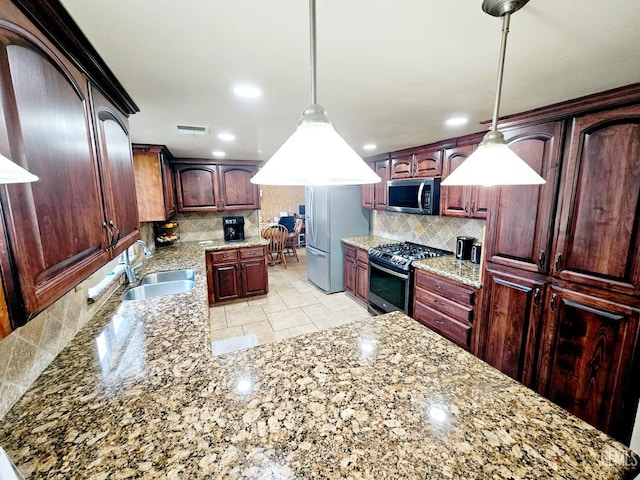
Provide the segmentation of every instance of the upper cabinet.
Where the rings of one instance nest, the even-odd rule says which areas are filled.
[[[368,184],[362,185],[362,204],[363,208],[379,210],[386,210],[387,204],[387,183],[390,178],[390,161],[389,154],[381,154],[376,156],[365,159],[375,173],[381,178],[380,182],[373,184]]]
[[[137,202],[140,222],[154,222],[165,221],[174,215],[177,210],[174,175],[171,163],[172,155],[164,145],[147,145],[133,144],[133,153]]]
[[[442,161],[444,144],[435,144],[414,148],[397,152],[391,154],[391,173],[390,177],[392,180],[410,178],[439,177],[442,175]]]
[[[189,160],[179,160],[174,163],[178,211],[183,212],[201,212],[243,210],[257,209],[260,207],[258,186],[249,182],[258,170],[257,162],[213,164],[205,161]]]
[[[0,240],[0,266],[14,328],[52,303],[137,239],[139,234],[127,116],[119,108],[88,80],[88,74],[69,59],[28,21],[11,2],[2,1],[1,17],[6,19],[0,29],[0,97],[0,152],[39,177],[38,182],[7,185],[0,195],[2,205],[5,233]],[[51,16],[56,7],[48,5]]]
[[[629,294],[640,294],[640,168],[640,106],[636,105],[577,117],[572,122],[565,161],[565,171],[559,209],[558,232],[552,263],[552,275],[563,279]]]
[[[441,190],[440,213],[444,216],[465,217],[481,219],[486,219],[490,200],[491,188],[482,186],[442,186]],[[442,178],[444,179],[472,154],[482,137],[475,135],[461,139],[456,147],[445,149],[442,173]]]
[[[520,127],[505,131],[505,138],[513,151],[546,180],[546,184],[527,186],[510,186],[496,187],[493,197],[488,222],[487,259],[492,262],[531,271],[544,273],[548,271],[556,202],[563,132],[563,122],[559,121],[537,125]]]

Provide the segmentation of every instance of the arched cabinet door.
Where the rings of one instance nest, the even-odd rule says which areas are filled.
[[[237,165],[224,165],[222,164],[218,166],[222,198],[221,200],[225,210],[239,210],[256,209],[260,207],[258,185],[250,183],[250,179],[257,173],[257,168],[253,166]]]
[[[97,88],[91,88],[97,143],[102,176],[102,181],[106,210],[106,216],[105,220],[114,237],[112,252],[113,257],[120,253],[140,237],[134,173],[130,138],[128,128],[128,121],[104,96]]]
[[[176,191],[178,199],[178,210],[181,212],[194,212],[217,211],[221,209],[218,181],[218,173],[216,165],[200,165],[187,164],[183,165],[178,165],[176,169]]]
[[[43,44],[25,40],[30,34],[18,35],[19,27],[0,30],[0,94],[2,98],[0,122],[0,151],[39,177],[39,182],[8,185],[2,196],[4,214],[12,266],[2,264],[3,276],[7,279],[7,270],[12,272],[21,297],[22,318],[14,321],[18,324],[49,305],[110,259],[108,232],[103,227],[104,215],[98,169],[92,142],[90,111],[85,81],[74,66],[58,57]]]

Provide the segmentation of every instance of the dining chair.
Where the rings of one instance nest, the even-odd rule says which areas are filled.
[[[261,232],[261,236],[267,240],[269,240],[269,244],[267,246],[267,264],[272,265],[282,263],[287,269],[286,260],[284,253],[288,232],[287,228],[281,225],[274,225],[267,227]]]
[[[299,236],[302,228],[303,222],[302,218],[298,218],[295,222],[293,229],[293,231],[288,233],[285,246],[285,255],[293,255],[296,259],[299,263],[299,259],[297,253],[297,248],[299,241]]]

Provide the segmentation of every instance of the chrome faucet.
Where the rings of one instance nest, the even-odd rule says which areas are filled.
[[[125,273],[128,283],[131,284],[135,283],[136,279],[136,271],[143,266],[143,262],[142,262],[135,266],[131,265],[129,256],[129,252],[128,248],[123,252],[123,256],[125,265]],[[145,242],[141,240],[137,240],[136,244],[140,245],[143,249],[144,257],[147,258],[151,258],[153,255],[151,251]]]

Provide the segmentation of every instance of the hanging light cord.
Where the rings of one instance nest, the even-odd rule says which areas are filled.
[[[493,113],[491,130],[496,132],[498,119],[498,118],[502,87],[507,39],[509,31],[511,12],[507,12],[502,16],[503,20],[501,46],[497,82],[496,94]],[[313,2],[315,0],[309,0]]]
[[[310,51],[311,73],[311,104],[313,105],[317,103],[317,89],[316,82],[317,84],[316,63],[316,15],[315,0],[309,0],[310,37]]]

